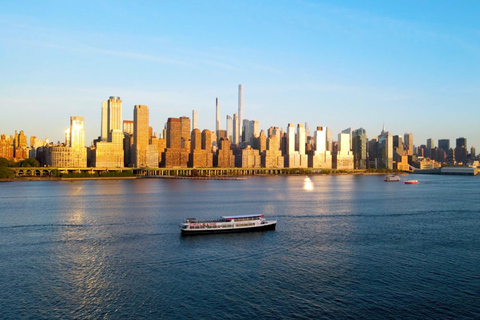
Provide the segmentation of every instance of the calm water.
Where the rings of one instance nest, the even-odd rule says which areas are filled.
[[[0,183],[0,318],[43,319],[85,318],[128,319],[150,318],[157,319],[259,319],[366,318],[419,319],[480,318],[480,177],[418,176],[420,185],[382,182],[383,176],[311,176],[311,184],[302,176],[287,177],[251,177],[244,181],[140,180],[56,182],[49,181]],[[181,238],[178,224],[186,217],[211,217],[244,213],[263,213],[278,219],[277,230],[257,233],[213,235]]]

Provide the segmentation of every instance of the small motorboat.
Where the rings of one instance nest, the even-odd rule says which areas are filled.
[[[418,180],[408,180],[403,183],[407,184],[418,184]]]

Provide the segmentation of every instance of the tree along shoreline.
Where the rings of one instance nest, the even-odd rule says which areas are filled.
[[[22,176],[16,177],[13,170],[6,168],[11,170],[11,174],[7,176],[0,176],[0,182],[17,181],[61,181],[84,180],[117,180],[161,178],[175,179],[208,180],[245,180],[237,178],[245,177],[243,178],[256,176],[261,177],[281,176],[330,175],[375,175],[398,174],[409,174],[406,172],[380,169],[360,171],[358,170],[353,171],[328,169],[319,170],[301,169],[292,169],[285,172],[272,174],[264,173],[221,175],[178,175],[154,176],[134,175],[133,171],[119,172],[89,173],[61,173],[54,171],[51,176]]]

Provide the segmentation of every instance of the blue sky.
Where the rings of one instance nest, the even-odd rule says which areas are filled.
[[[225,128],[225,116],[237,112],[237,87],[241,82],[244,86],[244,119],[259,120],[262,130],[272,126],[286,127],[289,122],[331,127],[335,136],[345,128],[365,128],[369,137],[378,136],[385,122],[386,129],[395,134],[413,133],[415,145],[425,144],[427,138],[437,139],[467,137],[468,147],[473,145],[480,149],[480,21],[480,2],[476,1],[93,1],[3,1],[0,13],[0,133],[13,134],[15,130],[24,130],[27,136],[49,137],[51,141],[62,140],[71,115],[84,116],[88,144],[100,134],[101,102],[113,94],[123,99],[123,119],[133,119],[134,104],[146,104],[150,110],[150,123],[156,132],[161,131],[168,117],[190,116],[193,109],[198,110],[199,128],[212,130],[215,126],[215,98],[219,97],[222,124]]]

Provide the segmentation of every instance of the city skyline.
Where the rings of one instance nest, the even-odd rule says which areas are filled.
[[[76,4],[52,1],[44,3],[5,3],[0,17],[2,53],[0,63],[5,76],[1,79],[0,103],[3,112],[0,131],[10,135],[16,130],[43,139],[48,136],[52,142],[61,141],[70,116],[84,117],[87,144],[100,135],[101,121],[98,105],[109,96],[122,96],[122,120],[133,120],[133,106],[146,104],[150,112],[150,125],[159,133],[170,116],[188,116],[197,109],[199,128],[215,130],[215,98],[219,98],[222,129],[226,130],[225,115],[235,115],[239,106],[238,85],[243,84],[243,113],[239,118],[259,121],[261,129],[266,130],[271,126],[279,126],[286,130],[288,123],[308,123],[310,127],[323,126],[330,127],[335,135],[346,128],[364,128],[369,136],[378,136],[383,125],[394,134],[413,133],[415,146],[426,144],[427,139],[450,139],[451,143],[458,137],[467,137],[468,146],[480,146],[480,135],[475,119],[479,117],[479,24],[476,18],[480,3],[459,4],[443,1],[433,3],[403,2],[374,2],[363,4],[346,1],[335,2],[281,1],[273,3],[233,2],[211,2],[207,4],[191,2],[153,4],[143,7],[127,2],[84,2]]]

